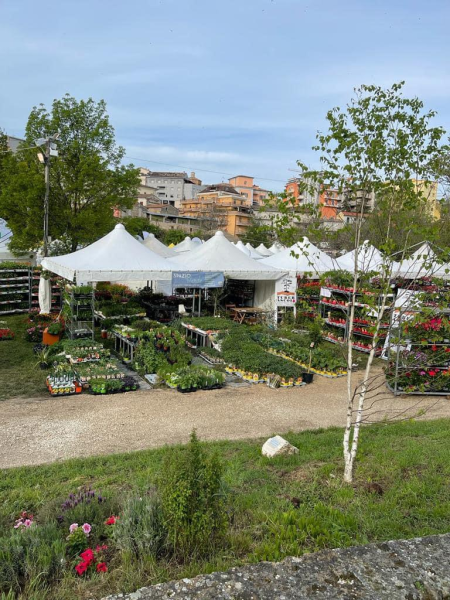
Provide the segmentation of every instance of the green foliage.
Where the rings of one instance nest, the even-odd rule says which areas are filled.
[[[63,325],[59,322],[54,322],[49,325],[47,329],[49,334],[54,335],[59,335],[63,332],[64,328]]]
[[[164,232],[164,237],[163,241],[167,246],[171,244],[172,244],[176,245],[184,240],[187,234],[184,231],[176,229],[172,229]]]
[[[164,232],[161,228],[154,224],[149,222],[149,220],[143,217],[125,217],[121,219],[121,220],[127,231],[129,233],[134,236],[139,235],[142,239],[143,235],[143,232],[153,233],[157,239],[162,240],[164,236]]]
[[[8,536],[0,537],[0,592],[7,593],[11,590],[17,594],[25,592],[28,586],[35,592],[39,590],[46,591],[49,586],[55,584],[61,577],[66,566],[65,551],[65,544],[60,532],[55,524],[48,524],[38,526],[34,525],[27,529],[14,532]]]
[[[192,391],[199,389],[209,389],[222,386],[225,381],[225,374],[214,369],[199,365],[187,366],[180,368],[172,369],[168,372],[163,370],[158,372],[167,382],[181,390]]]
[[[134,495],[127,498],[121,510],[120,518],[116,522],[113,531],[113,538],[117,547],[121,550],[129,553],[138,558],[143,558],[151,556],[156,559],[161,557],[167,549],[167,531],[164,523],[162,503],[158,494],[154,491],[139,497]]]
[[[227,331],[239,327],[239,324],[228,319],[219,317],[197,317],[187,316],[182,319],[184,323],[190,324],[204,331]]]
[[[208,554],[222,541],[228,525],[222,480],[223,474],[223,467],[216,454],[210,454],[200,442],[194,430],[187,448],[170,450],[163,463],[162,474],[159,483],[161,493],[165,526],[168,532],[168,540],[175,555],[195,557]]]
[[[249,243],[255,248],[261,244],[263,244],[267,247],[271,246],[274,240],[272,228],[270,226],[261,224],[257,219],[254,219],[251,225],[246,230],[246,234],[242,237],[242,241],[244,244]]]
[[[49,232],[53,239],[68,238],[72,252],[79,245],[89,244],[110,231],[115,223],[113,212],[114,207],[131,207],[135,200],[139,181],[137,169],[121,164],[125,154],[124,148],[116,146],[113,127],[111,126],[104,101],[96,102],[92,99],[78,101],[67,93],[61,100],[54,100],[50,111],[41,105],[32,109],[26,126],[24,147],[34,146],[36,140],[59,132],[58,147],[59,156],[51,158],[50,173],[49,222]],[[15,154],[8,154],[4,163],[0,196],[0,211],[14,234],[10,246],[14,252],[26,251],[40,246],[43,234],[44,171],[35,151],[20,150]]]

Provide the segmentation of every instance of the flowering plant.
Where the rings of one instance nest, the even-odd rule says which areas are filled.
[[[106,563],[104,553],[109,547],[105,545],[97,545],[95,549],[88,548],[79,554],[82,560],[75,566],[76,573],[80,576],[90,570],[92,571],[95,564],[95,571],[98,573],[107,572],[108,568]]]
[[[13,339],[15,334],[8,328],[0,328],[0,340],[9,340]]]
[[[26,512],[28,511],[23,511],[20,516],[15,522],[14,527],[16,529],[24,528],[26,529],[32,526],[34,521],[34,519],[33,514]]]
[[[70,552],[75,555],[79,553],[86,545],[86,541],[92,529],[91,525],[89,523],[85,523],[81,526],[78,525],[78,523],[72,523],[69,528],[69,534],[66,539],[67,539]]]

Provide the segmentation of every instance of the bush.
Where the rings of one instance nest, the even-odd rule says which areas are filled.
[[[7,593],[11,590],[16,593],[23,593],[27,585],[33,586],[33,591],[43,590],[60,579],[66,566],[65,553],[65,543],[56,524],[49,523],[44,525],[33,526],[25,530],[14,530],[9,537],[0,538],[0,592]],[[25,597],[29,596],[25,592]]]
[[[174,449],[166,455],[163,465],[159,485],[161,493],[164,523],[168,533],[168,541],[174,553],[185,557],[208,555],[222,541],[228,525],[222,481],[223,467],[216,454],[208,454],[197,437],[195,431],[191,435],[190,442],[186,448]]]
[[[134,555],[138,558],[149,556],[159,558],[167,548],[167,532],[164,522],[161,499],[155,492],[142,497],[129,497],[124,504],[119,518],[114,525],[113,537],[118,548]]]

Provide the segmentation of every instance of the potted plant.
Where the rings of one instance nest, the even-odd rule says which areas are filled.
[[[60,338],[63,331],[63,325],[58,321],[51,324],[44,329],[43,336],[43,343],[50,346],[60,341]]]
[[[38,366],[43,370],[45,370],[49,368],[49,347],[47,346],[48,347],[43,347],[37,354],[38,359],[36,363],[36,367]]]
[[[313,341],[310,345],[309,360],[308,368],[307,372],[302,373],[302,381],[307,384],[312,383],[314,374],[311,372],[312,352],[312,351],[314,347],[314,343]]]

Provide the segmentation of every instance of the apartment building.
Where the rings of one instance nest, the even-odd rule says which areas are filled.
[[[269,197],[270,191],[262,188],[254,183],[254,177],[243,175],[238,175],[228,180],[230,185],[240,194],[247,198],[251,203],[251,205],[257,206],[262,204],[264,199]]]
[[[245,234],[252,221],[253,215],[252,200],[248,197],[241,194],[232,185],[220,183],[208,186],[202,191],[198,193],[196,198],[189,200],[183,200],[180,212],[181,216],[190,216],[199,219],[202,223],[202,228],[208,231],[222,230],[232,235],[241,236]]]
[[[189,177],[186,172],[155,172],[145,168],[141,168],[140,173],[141,183],[146,186],[156,189],[156,195],[163,203],[180,208],[182,200],[195,198],[198,192],[205,188],[201,181],[196,177],[193,171]]]

